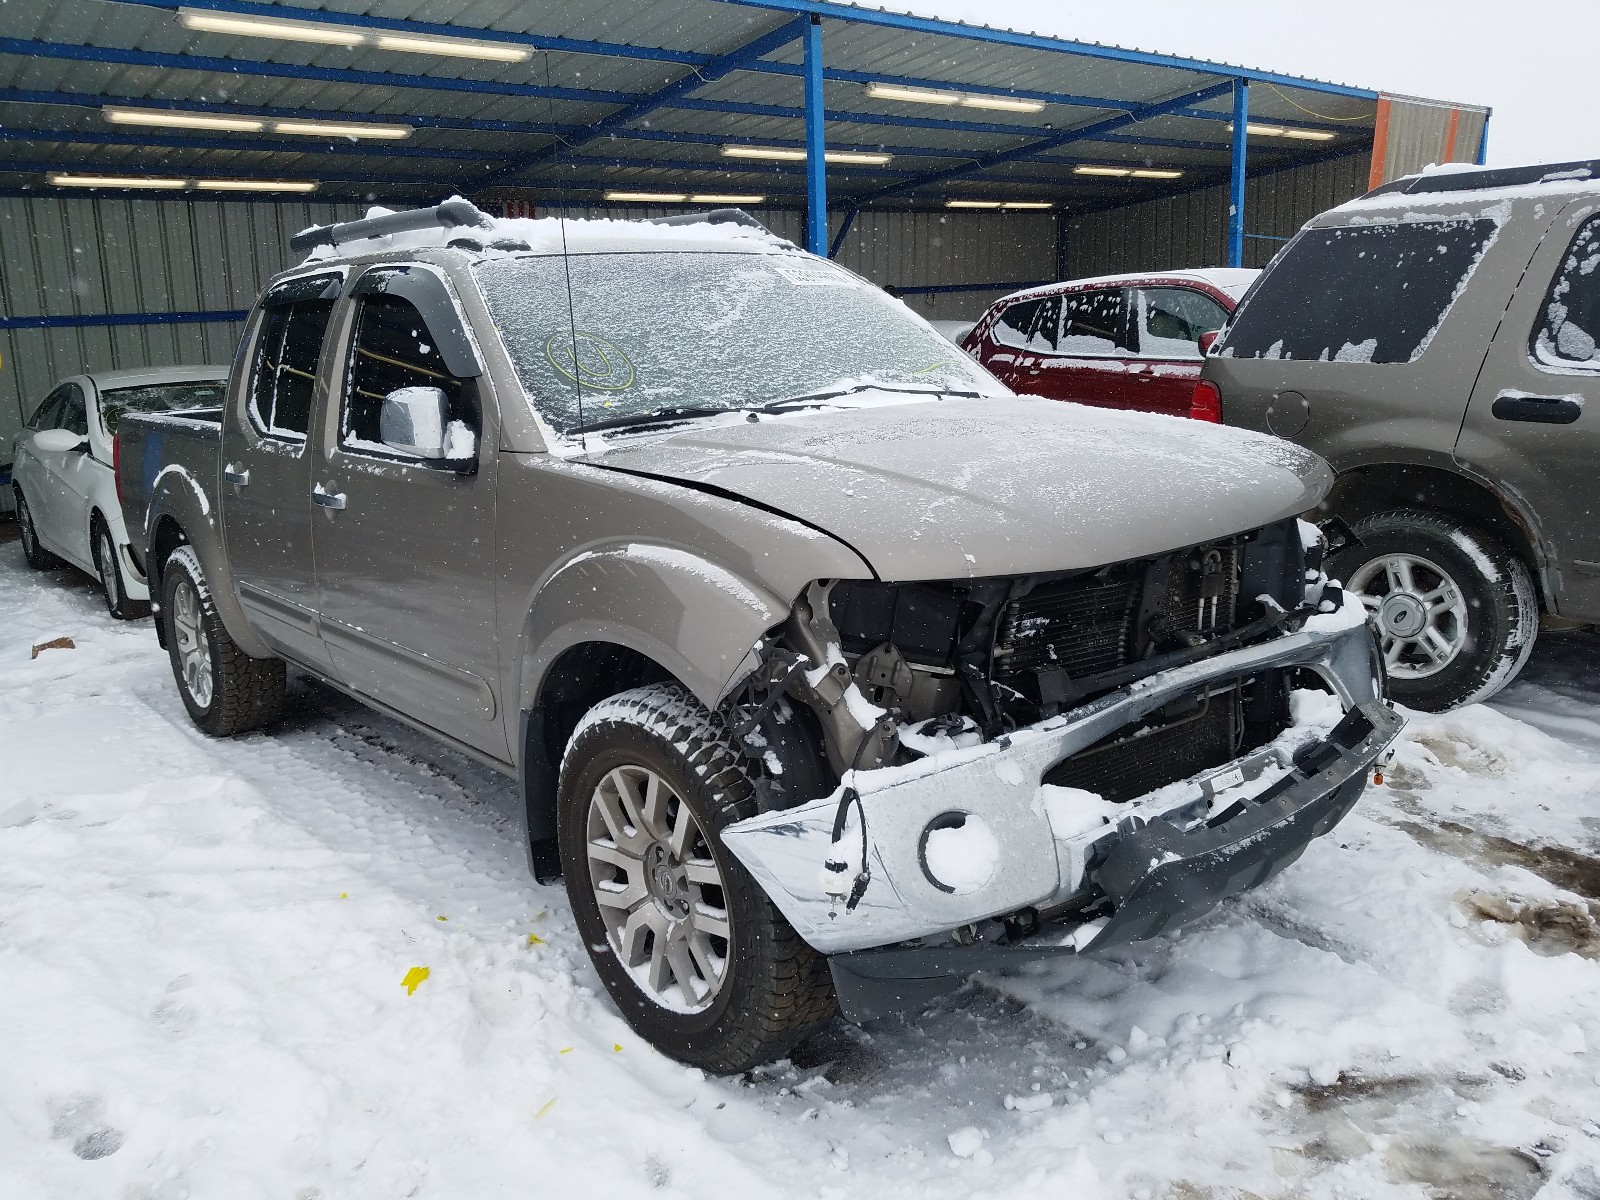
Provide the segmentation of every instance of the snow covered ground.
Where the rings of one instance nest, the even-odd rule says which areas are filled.
[[[559,889],[538,887],[525,873],[510,783],[319,687],[299,683],[281,729],[221,744],[189,725],[147,622],[113,623],[81,576],[27,573],[15,543],[0,548],[0,1197],[304,1199],[337,1197],[668,1196],[1203,1198],[1600,1198],[1600,638],[1546,637],[1523,679],[1496,706],[1414,721],[1389,782],[1275,883],[1177,938],[969,988],[913,1024],[829,1031],[781,1067],[744,1081],[707,1078],[656,1055],[631,1035],[598,990]],[[31,645],[63,634],[78,645],[28,658]]]

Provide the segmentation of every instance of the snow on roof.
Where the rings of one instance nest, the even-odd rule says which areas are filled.
[[[465,238],[483,245],[488,255],[506,252],[548,254],[593,252],[600,249],[718,249],[753,253],[795,249],[793,244],[763,228],[731,223],[700,222],[666,225],[637,220],[599,219],[556,217],[530,218],[497,218],[486,215],[487,226],[438,226],[314,246],[303,262],[307,264],[394,252],[446,247]],[[374,205],[365,213],[368,218],[389,215],[393,210]],[[524,244],[512,247],[493,247],[499,241]]]
[[[1021,290],[1003,297],[1004,302],[1051,294],[1062,288],[1075,288],[1084,286],[1121,285],[1167,279],[1183,281],[1202,282],[1223,291],[1237,300],[1260,273],[1260,269],[1215,267],[1156,271],[1131,272],[1067,280]]]

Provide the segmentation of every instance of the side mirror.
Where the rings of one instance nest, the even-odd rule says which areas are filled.
[[[78,434],[66,429],[53,428],[36,432],[33,436],[33,443],[38,450],[52,453],[69,452],[87,448],[88,440],[86,435]]]
[[[380,411],[379,424],[380,439],[387,448],[398,453],[444,465],[465,473],[475,468],[477,456],[477,437],[464,422],[450,419],[448,398],[440,388],[420,386],[397,389],[385,397]]]
[[[1220,330],[1212,330],[1201,334],[1197,340],[1198,349],[1201,356],[1207,355],[1220,334]]]

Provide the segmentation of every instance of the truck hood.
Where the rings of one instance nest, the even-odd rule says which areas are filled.
[[[851,545],[884,580],[950,579],[1077,569],[1144,557],[1258,527],[1316,506],[1332,483],[1331,471],[1317,455],[1277,438],[1180,418],[1108,410],[1020,396],[1003,399],[944,399],[803,412],[751,421],[691,425],[667,436],[629,439],[585,459],[592,464],[729,494],[790,515]]]

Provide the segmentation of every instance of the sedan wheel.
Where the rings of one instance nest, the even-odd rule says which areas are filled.
[[[724,881],[701,828],[690,809],[659,774],[645,766],[621,766],[607,773],[590,797],[587,827],[587,856],[594,897],[604,919],[611,949],[648,996],[663,1007],[682,1012],[700,1011],[714,1001],[728,977],[730,928]]]
[[[1364,563],[1346,584],[1376,620],[1388,675],[1397,679],[1424,679],[1437,673],[1455,661],[1467,642],[1468,608],[1461,587],[1435,563],[1414,554],[1394,553]]]

